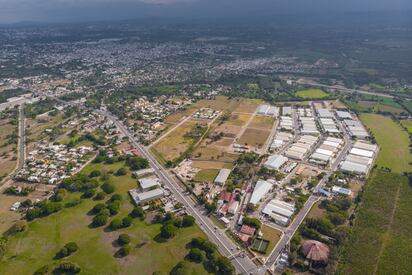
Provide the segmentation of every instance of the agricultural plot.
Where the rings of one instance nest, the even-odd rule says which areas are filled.
[[[262,100],[256,99],[242,99],[242,100],[239,104],[234,111],[236,113],[247,113],[251,114],[254,113],[258,106],[262,104],[263,102]]]
[[[412,188],[408,182],[408,178],[400,175],[383,171],[375,170],[365,187],[362,203],[354,222],[352,232],[342,250],[340,257],[337,274],[408,274],[412,268],[412,263],[409,258],[412,256],[412,219],[410,219],[412,194]]]
[[[412,155],[409,150],[409,140],[407,132],[405,131],[390,118],[376,114],[362,114],[360,118],[364,124],[371,130],[381,148],[377,160],[377,166],[390,168],[393,172],[400,173],[410,171],[412,171],[412,166],[410,163],[412,160]]]
[[[186,245],[193,237],[205,237],[197,226],[179,229],[176,236],[167,242],[159,242],[156,237],[160,231],[161,224],[147,224],[143,221],[135,219],[130,227],[112,231],[101,228],[88,228],[93,218],[87,214],[98,202],[91,199],[83,199],[80,204],[70,208],[66,208],[57,213],[28,223],[28,227],[25,232],[9,237],[7,248],[4,256],[0,262],[0,274],[33,274],[35,270],[45,265],[50,265],[50,268],[63,261],[68,261],[78,264],[81,268],[83,274],[136,274],[136,270],[144,271],[145,274],[151,274],[156,271],[168,274],[178,261],[182,260],[188,252]],[[136,187],[136,180],[132,178],[130,172],[124,176],[111,176],[110,181],[116,188],[115,192],[123,197],[120,210],[116,217],[125,217],[131,210],[133,206],[129,199],[127,192],[130,188]],[[115,241],[121,233],[127,233],[131,238],[131,252],[126,258],[118,258],[114,256],[118,248]],[[77,243],[79,250],[68,258],[59,260],[53,259],[56,253],[67,243],[72,241]],[[87,174],[94,170],[107,171],[115,171],[124,165],[121,161],[112,165],[100,164],[90,164],[81,172]],[[190,263],[193,274],[207,274],[202,265]],[[70,193],[63,202],[80,197],[81,193]]]
[[[225,123],[226,125],[241,126],[245,125],[249,120],[251,118],[252,114],[234,113],[232,113],[229,120]]]
[[[295,94],[296,97],[307,99],[321,99],[327,97],[329,94],[319,89],[307,89],[309,90],[305,90],[297,91]]]

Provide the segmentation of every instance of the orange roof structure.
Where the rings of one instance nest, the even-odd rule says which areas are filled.
[[[302,243],[302,250],[307,259],[312,261],[321,262],[327,262],[329,255],[330,250],[328,246],[325,244],[321,242],[314,240],[307,240]]]

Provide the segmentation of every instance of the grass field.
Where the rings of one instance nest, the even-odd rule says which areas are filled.
[[[224,162],[231,162],[235,160],[238,156],[234,154],[227,153],[222,150],[215,147],[201,145],[194,151],[193,155],[196,156],[192,159],[197,160],[207,160],[205,161],[212,160],[218,160]]]
[[[255,116],[252,120],[248,126],[248,127],[253,128],[259,128],[267,130],[271,130],[272,127],[275,120],[273,117],[265,116]]]
[[[412,119],[407,119],[409,120],[402,120],[401,123],[403,126],[407,128],[409,133],[412,134]]]
[[[229,125],[242,126],[247,123],[251,116],[251,114],[235,113],[233,113],[230,118],[225,124]]]
[[[263,234],[262,238],[265,240],[269,241],[265,255],[269,255],[276,245],[280,239],[282,234],[281,232],[271,227],[264,224],[263,223],[261,230],[261,231]]]
[[[371,130],[381,148],[380,152],[377,159],[377,165],[383,167],[387,167],[398,173],[409,171],[412,171],[412,166],[408,163],[412,161],[412,155],[409,151],[409,139],[407,133],[402,128],[389,118],[381,115],[373,114],[362,114],[360,118],[365,125]]]
[[[15,159],[17,156],[16,152],[17,148],[17,144],[6,144],[7,140],[8,140],[7,136],[13,133],[17,129],[18,125],[12,125],[9,123],[9,119],[0,120],[0,176],[5,176],[12,172],[16,165],[16,161]]]
[[[184,135],[190,131],[195,124],[195,122],[189,120],[184,123],[177,128],[166,136],[151,148],[153,149],[162,156],[163,159],[168,160],[173,160],[179,157],[182,153],[186,151],[190,145],[192,141],[192,139],[185,138]]]
[[[198,182],[213,182],[219,172],[219,170],[215,169],[205,169],[198,172],[195,177],[194,180]]]
[[[306,99],[321,99],[327,97],[329,94],[319,89],[310,89],[306,90],[296,91],[295,96]]]
[[[90,199],[84,199],[80,204],[72,208],[66,208],[58,213],[30,222],[27,230],[14,236],[9,239],[8,247],[5,255],[0,263],[0,274],[31,274],[40,267],[46,264],[53,265],[61,261],[67,260],[78,264],[82,270],[82,274],[151,274],[155,271],[160,271],[168,274],[175,264],[184,258],[188,251],[185,246],[193,237],[204,236],[197,226],[179,229],[177,236],[167,242],[158,242],[155,237],[160,233],[160,224],[148,225],[141,221],[135,220],[131,227],[112,232],[101,228],[88,228],[92,218],[86,214],[97,202]],[[129,175],[118,177],[112,176],[111,181],[116,187],[116,192],[123,196],[120,213],[116,217],[125,217],[133,207],[126,192],[137,185],[136,180]],[[114,242],[120,233],[128,233],[132,239],[132,251],[126,258],[117,258],[113,256],[118,249]],[[79,250],[73,255],[63,260],[54,260],[53,258],[57,251],[66,243],[74,240],[79,245]],[[83,173],[88,173],[93,170],[117,170],[124,163],[116,163],[112,165],[92,164],[83,169]],[[206,274],[202,265],[190,264],[193,274]],[[80,197],[78,193],[69,194],[69,198]]]
[[[258,99],[242,99],[242,100],[239,105],[238,105],[234,111],[235,112],[249,113],[250,114],[254,113],[256,109],[259,105],[263,103],[263,101]]]
[[[270,133],[270,129],[265,130],[261,130],[257,129],[247,128],[243,134],[239,139],[237,142],[240,144],[245,144],[250,146],[254,146],[259,148],[263,146],[267,139]]]
[[[407,178],[393,173],[375,170],[372,174],[365,188],[361,205],[355,219],[351,235],[342,250],[340,257],[337,274],[409,274],[412,269],[412,230],[412,219],[410,219],[410,214],[412,210],[412,188]]]

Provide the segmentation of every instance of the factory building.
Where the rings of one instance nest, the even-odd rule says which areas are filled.
[[[268,181],[262,180],[258,180],[256,184],[250,199],[250,203],[257,205],[269,192],[272,189],[274,182],[273,180],[266,180]]]
[[[288,160],[288,158],[281,155],[271,155],[268,159],[264,164],[264,168],[265,167],[269,169],[280,169]]]
[[[224,168],[220,170],[218,175],[216,177],[214,181],[216,183],[222,185],[224,185],[230,174],[231,170],[229,169]]]
[[[339,168],[343,171],[349,172],[357,174],[367,174],[371,167],[373,162],[373,160],[376,155],[378,151],[378,147],[376,144],[372,144],[364,141],[356,141],[349,153],[346,157],[342,162]]]
[[[292,144],[285,153],[285,156],[294,159],[302,160],[313,148],[316,144],[319,138],[320,137],[308,135],[302,135],[296,143]]]
[[[294,205],[277,199],[273,199],[263,208],[262,213],[266,215],[277,223],[281,225],[286,226],[296,210]]]

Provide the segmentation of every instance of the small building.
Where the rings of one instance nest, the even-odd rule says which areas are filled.
[[[244,224],[240,229],[239,234],[240,239],[242,239],[242,241],[247,242],[251,236],[252,237],[254,234],[256,229],[253,227]]]
[[[232,215],[234,215],[238,209],[239,207],[239,201],[237,201],[235,200],[229,207],[227,212]]]
[[[308,261],[310,261],[310,264],[315,263],[327,263],[330,251],[329,247],[325,244],[315,240],[305,240],[302,244],[302,251]]]
[[[333,186],[332,188],[332,192],[335,193],[341,194],[343,195],[350,196],[352,193],[353,192],[349,189],[338,186]]]
[[[214,181],[216,183],[222,185],[224,185],[230,174],[231,170],[229,169],[224,168],[220,170],[218,175],[216,177]]]

